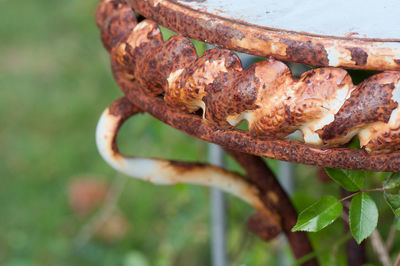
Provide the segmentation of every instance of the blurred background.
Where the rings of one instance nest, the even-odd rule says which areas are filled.
[[[98,0],[51,1],[47,0],[25,1],[0,0],[0,251],[0,265],[12,266],[49,265],[112,265],[135,266],[162,265],[210,265],[209,189],[200,187],[179,185],[169,187],[156,186],[119,175],[104,162],[96,151],[94,136],[96,123],[102,111],[114,100],[122,95],[114,82],[110,71],[108,53],[103,49],[93,17]],[[147,115],[140,115],[128,121],[122,128],[118,142],[123,153],[190,161],[207,161],[207,143],[188,136],[161,123]],[[227,247],[231,265],[277,265],[280,255],[293,264],[293,256],[282,238],[267,244],[247,231],[245,224],[247,219],[254,211],[236,198],[227,197]],[[298,210],[304,209],[325,193],[339,195],[338,185],[325,182],[315,167],[294,165],[295,185],[292,198]],[[344,249],[336,232],[343,232],[343,222],[338,221],[318,234],[309,234],[321,260],[326,265],[333,263],[345,265]],[[237,171],[243,171],[228,157],[227,168]],[[382,207],[381,219],[392,219],[390,211]],[[269,165],[278,173],[279,163],[268,159]],[[389,229],[391,222],[382,229],[384,236]],[[376,200],[382,204],[382,196]],[[373,254],[368,254],[374,262]]]

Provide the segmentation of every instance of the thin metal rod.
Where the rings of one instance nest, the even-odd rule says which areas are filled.
[[[212,187],[210,196],[211,222],[211,252],[212,266],[224,266],[228,265],[227,259],[226,244],[226,209],[225,198],[224,193],[220,190]],[[208,144],[209,158],[209,162],[212,164],[223,167],[224,163],[224,150],[219,146],[212,143]]]
[[[279,180],[281,185],[286,192],[289,196],[293,194],[294,188],[294,166],[291,162],[280,161],[279,163],[278,174]],[[289,259],[288,254],[285,248],[288,244],[288,242],[284,234],[281,234],[279,238],[279,243],[277,252],[278,264],[280,266],[287,266],[292,264],[293,262]]]
[[[291,162],[280,161],[279,163],[279,167],[278,174],[280,182],[282,186],[288,195],[292,195],[294,191],[294,185],[295,187],[294,180],[294,166]]]

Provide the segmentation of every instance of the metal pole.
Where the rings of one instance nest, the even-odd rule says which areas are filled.
[[[294,190],[294,166],[292,163],[284,161],[280,161],[279,164],[279,169],[278,174],[280,182],[282,186],[288,195],[292,195]]]
[[[215,188],[211,188],[210,193],[211,226],[211,256],[212,266],[227,266],[228,264],[226,246],[226,206],[224,193],[220,190]],[[217,166],[224,167],[224,153],[223,149],[219,146],[212,143],[208,143],[208,154],[209,162]],[[206,50],[211,49],[215,47],[206,43]]]
[[[211,220],[211,250],[212,266],[224,266],[228,265],[227,261],[226,242],[226,207],[224,193],[220,190],[212,187],[210,196]],[[210,163],[219,166],[223,167],[224,163],[224,151],[220,146],[210,143],[208,144],[209,158]]]
[[[225,198],[223,192],[218,189],[212,188],[210,196],[211,212],[211,250],[212,266],[224,266],[228,265],[228,262],[226,248],[226,209]],[[224,167],[224,153],[223,149],[219,146],[211,143],[209,143],[209,159],[210,163],[219,166]],[[242,66],[245,68],[249,67],[258,57],[242,53],[236,53],[239,57],[242,63]],[[215,48],[212,45],[206,45],[207,49]]]
[[[279,162],[279,168],[278,172],[279,180],[282,186],[288,195],[292,196],[294,189],[294,165],[291,163],[283,161]],[[286,266],[291,265],[291,261],[289,260],[286,252],[285,251],[285,246],[287,246],[287,240],[284,235],[285,234],[281,234],[279,238],[279,244],[277,253],[278,257],[278,265],[281,266]]]

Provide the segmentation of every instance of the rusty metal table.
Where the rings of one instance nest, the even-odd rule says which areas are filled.
[[[244,2],[239,0],[226,1],[220,0],[127,0],[102,0],[96,12],[96,19],[104,46],[111,54],[112,69],[115,79],[125,96],[111,104],[104,112],[98,125],[96,138],[100,153],[110,165],[126,174],[159,184],[171,184],[182,182],[218,187],[250,203],[259,213],[249,219],[249,228],[266,240],[274,238],[281,230],[285,233],[296,257],[300,258],[312,250],[305,233],[289,231],[296,221],[296,213],[287,196],[260,156],[293,162],[335,168],[399,172],[400,168],[400,77],[400,28],[397,22],[400,3],[394,0],[356,2],[343,0],[317,3],[307,0],[298,5],[293,0]],[[212,165],[156,159],[125,157],[118,152],[115,139],[119,127],[128,118],[140,112],[146,112],[165,123],[195,137],[221,145],[246,170],[247,178]],[[266,58],[245,70],[233,50]],[[359,84],[355,85],[346,69],[370,70],[372,75]],[[199,58],[188,37],[219,47],[207,51]],[[299,77],[294,77],[286,62],[293,62],[314,66]],[[164,41],[157,24],[175,31],[179,34]],[[360,149],[346,147],[354,136],[360,139]],[[236,129],[242,121],[247,121],[248,130]]]

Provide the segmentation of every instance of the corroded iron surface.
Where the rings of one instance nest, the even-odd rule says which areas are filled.
[[[315,69],[305,73],[299,80],[293,79],[289,70],[284,64],[271,58],[255,64],[247,70],[243,70],[237,56],[227,50],[214,49],[206,52],[201,58],[197,58],[194,48],[188,40],[181,36],[172,37],[164,44],[160,31],[153,21],[145,20],[133,28],[130,24],[117,30],[102,30],[102,40],[106,40],[105,47],[112,47],[111,52],[114,76],[122,90],[133,103],[165,122],[194,136],[237,150],[277,159],[331,167],[385,171],[399,171],[400,154],[397,152],[384,155],[367,154],[366,150],[378,153],[385,153],[397,150],[400,144],[399,123],[400,112],[397,107],[400,96],[400,72],[386,72],[373,76],[357,86],[353,85],[349,76],[344,70],[329,68]],[[111,23],[125,21],[114,17],[123,12],[112,13],[111,19],[103,19],[106,8],[100,6],[109,5],[115,1],[103,1],[98,9],[98,24],[101,29],[113,29]],[[319,148],[316,146],[335,146],[345,143],[357,133],[365,150],[333,149]],[[307,145],[287,140],[273,140],[284,137],[297,129],[302,131],[306,142],[313,145]],[[245,132],[232,128],[245,118],[249,123],[249,131]],[[202,108],[203,119],[197,113]],[[120,2],[113,7],[122,9]]]
[[[186,5],[173,0],[128,0],[131,6],[142,15],[153,20],[159,24],[176,31],[187,37],[190,37],[225,48],[261,56],[271,56],[283,60],[318,66],[332,66],[359,69],[382,70],[400,70],[400,44],[399,39],[389,39],[385,41],[373,39],[362,39],[354,38],[354,34],[347,38],[341,38],[329,36],[321,36],[261,27],[240,21],[224,18],[223,10],[221,17],[199,10],[193,9]]]
[[[139,106],[158,119],[171,126],[193,136],[234,150],[256,155],[275,159],[305,164],[336,168],[378,171],[400,172],[400,153],[396,153],[372,155],[363,150],[359,150],[343,148],[332,148],[328,149],[314,148],[301,143],[288,140],[279,140],[257,139],[253,138],[246,132],[233,129],[226,129],[222,130],[212,126],[207,123],[200,117],[194,115],[177,112],[177,110],[166,105],[161,99],[149,96],[143,93],[139,87],[133,87],[129,86],[124,89],[135,88],[135,90],[128,90],[127,93],[129,100]],[[123,80],[117,78],[117,82],[122,88],[128,84]]]
[[[201,110],[207,123],[221,129],[230,129],[246,119],[249,126],[249,134],[256,139],[281,139],[298,130],[302,132],[304,142],[315,147],[334,147],[347,143],[355,136],[359,137],[361,146],[368,152],[385,153],[396,151],[400,148],[400,109],[398,105],[400,98],[400,72],[385,72],[374,76],[355,86],[347,72],[341,69],[331,68],[313,69],[303,74],[298,80],[293,78],[287,66],[272,58],[257,63],[246,70],[242,69],[240,61],[234,53],[228,50],[214,49],[207,51],[201,58],[197,58],[196,52],[190,41],[181,36],[174,36],[164,43],[159,29],[154,22],[146,20],[133,27],[132,18],[121,11],[116,13],[109,12],[107,6],[112,2],[105,2],[99,7],[98,24],[102,29],[102,38],[106,48],[112,47],[112,58],[115,77],[135,81],[149,96],[162,96],[168,105],[187,113],[194,113]],[[112,13],[111,19],[105,20],[101,13]],[[125,10],[119,2],[115,9]],[[118,30],[114,30],[113,24],[118,25]],[[126,28],[120,26],[124,23],[128,23]],[[125,88],[125,94],[132,88]]]

